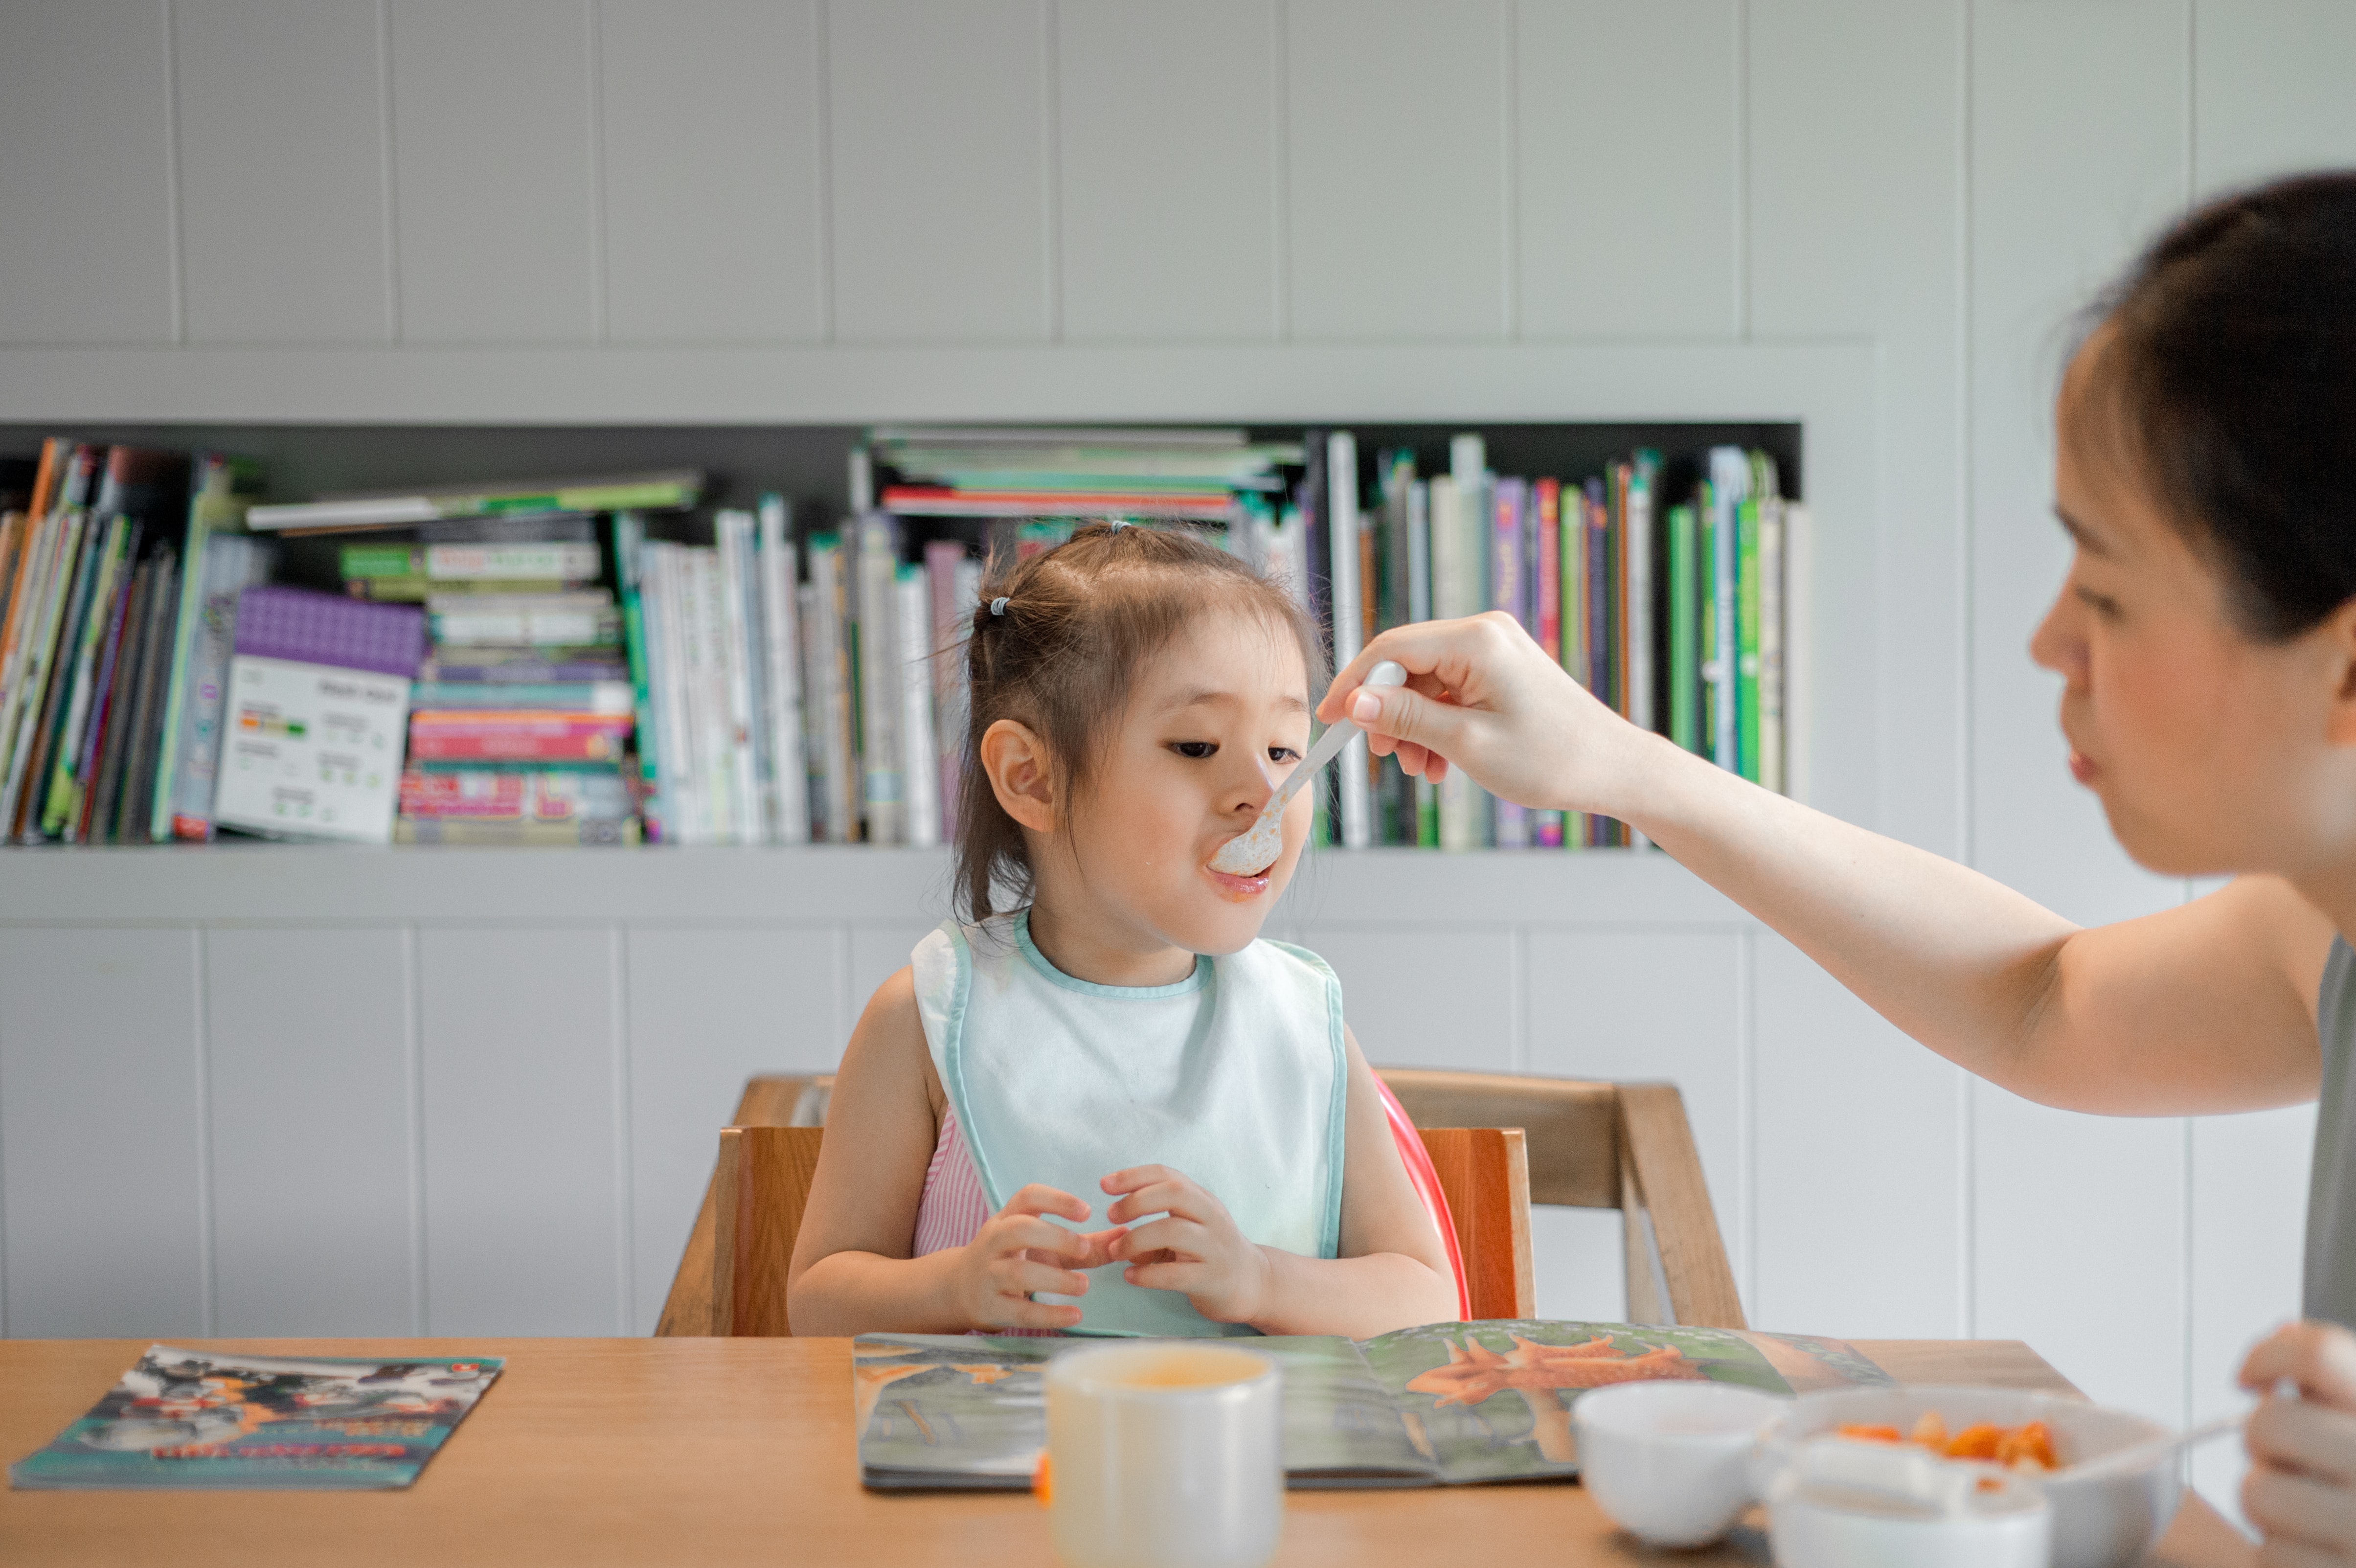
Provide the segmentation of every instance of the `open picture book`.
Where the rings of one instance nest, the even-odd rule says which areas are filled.
[[[1706,1328],[1522,1320],[1432,1324],[1360,1341],[1336,1337],[1273,1337],[1224,1342],[1272,1357],[1282,1368],[1288,1483],[1294,1487],[1406,1487],[1571,1477],[1578,1467],[1569,1407],[1581,1391],[1628,1380],[1681,1379],[1732,1383],[1780,1393],[1891,1382],[1881,1369],[1841,1340]],[[854,1419],[863,1485],[875,1489],[1026,1489],[1046,1439],[1042,1371],[1050,1359],[1107,1340],[975,1336],[863,1335],[853,1347]]]

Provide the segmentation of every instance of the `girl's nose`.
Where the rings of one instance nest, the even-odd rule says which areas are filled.
[[[1253,775],[1239,781],[1231,800],[1229,811],[1248,820],[1256,819],[1274,794],[1279,783],[1273,777],[1264,756],[1255,753],[1250,757],[1255,768]]]

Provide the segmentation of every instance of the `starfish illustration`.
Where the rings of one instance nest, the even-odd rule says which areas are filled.
[[[1501,1355],[1469,1335],[1462,1346],[1449,1342],[1450,1364],[1422,1372],[1406,1384],[1407,1390],[1436,1395],[1435,1405],[1475,1405],[1506,1390],[1582,1390],[1623,1381],[1662,1379],[1699,1380],[1705,1375],[1675,1347],[1665,1347],[1632,1358],[1614,1353],[1608,1339],[1600,1337],[1574,1347],[1547,1347],[1514,1335],[1515,1350]]]

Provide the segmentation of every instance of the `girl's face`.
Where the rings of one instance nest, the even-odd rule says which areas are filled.
[[[1314,810],[1310,790],[1298,794],[1285,810],[1281,854],[1258,876],[1239,877],[1215,871],[1207,864],[1224,843],[1254,822],[1274,789],[1300,762],[1310,743],[1310,700],[1301,652],[1288,631],[1240,611],[1201,615],[1163,650],[1134,686],[1129,711],[1108,742],[1085,797],[1075,803],[1066,856],[1057,857],[1055,844],[1041,844],[1042,894],[1061,879],[1042,862],[1060,857],[1055,873],[1075,872],[1103,917],[1135,929],[1136,935],[1196,953],[1228,954],[1250,944],[1292,874]]]
[[[2268,871],[2297,876],[2356,842],[2356,753],[2335,729],[2347,725],[2347,614],[2281,645],[2254,641],[2233,617],[2221,571],[2170,524],[2102,435],[2100,408],[2084,396],[2091,359],[2104,343],[2099,332],[2072,363],[2059,402],[2055,510],[2076,547],[2062,589],[2029,644],[2034,660],[2065,678],[2060,714],[2073,778],[2099,794],[2114,833],[2138,864],[2166,875]]]

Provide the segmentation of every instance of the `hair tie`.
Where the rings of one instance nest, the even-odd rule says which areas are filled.
[[[1110,521],[1110,531],[1116,532],[1131,526],[1131,522],[1125,519],[1115,519]]]
[[[991,614],[995,617],[1003,617],[1010,597],[1001,596],[991,600],[989,607]]]

